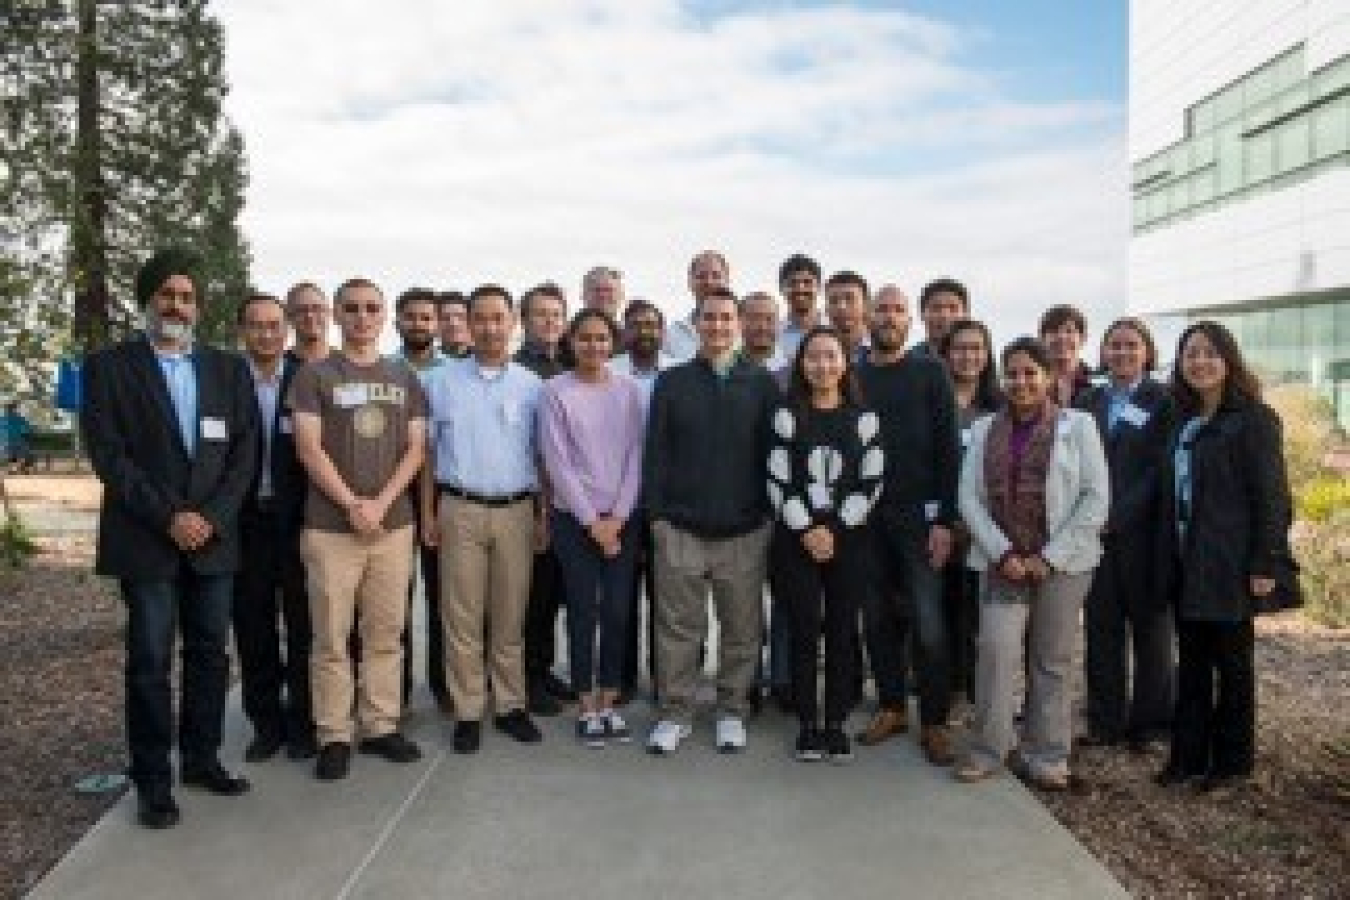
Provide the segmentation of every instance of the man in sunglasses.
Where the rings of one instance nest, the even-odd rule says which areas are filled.
[[[415,372],[403,362],[381,356],[379,340],[389,314],[380,288],[364,278],[344,282],[334,296],[335,316],[342,337],[339,350],[302,369],[295,377],[290,396],[297,453],[310,478],[301,547],[308,577],[314,639],[311,660],[312,701],[319,748],[316,777],[330,782],[347,776],[353,739],[360,724],[359,752],[405,764],[420,759],[420,749],[397,730],[401,712],[401,636],[407,611],[406,594],[412,574],[413,540],[412,508],[407,489],[423,462],[426,442],[427,399]],[[353,678],[348,641],[355,621],[362,646],[359,678]],[[354,679],[360,688],[355,723],[353,719]]]

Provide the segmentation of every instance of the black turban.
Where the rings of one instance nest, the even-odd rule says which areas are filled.
[[[180,247],[168,247],[157,252],[141,266],[136,276],[135,289],[136,300],[139,307],[144,307],[157,290],[173,275],[184,275],[193,282],[194,287],[198,286],[198,259],[188,251]]]

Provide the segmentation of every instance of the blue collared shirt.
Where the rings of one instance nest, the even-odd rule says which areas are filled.
[[[1107,390],[1108,405],[1107,410],[1107,419],[1108,433],[1113,433],[1120,415],[1130,404],[1135,391],[1141,382],[1136,381],[1124,389],[1113,384],[1108,385]]]
[[[524,366],[511,362],[501,369],[486,370],[473,357],[450,361],[425,373],[424,386],[428,395],[430,452],[434,461],[436,482],[479,494],[500,495],[539,490],[537,416],[542,386],[541,380]]]
[[[1187,420],[1181,430],[1175,447],[1173,460],[1178,532],[1179,536],[1184,539],[1191,516],[1192,494],[1192,445],[1196,434],[1208,422],[1208,418],[1196,416]]]
[[[262,426],[263,444],[263,452],[259,470],[258,496],[264,498],[272,498],[274,491],[272,483],[271,456],[273,437],[273,427],[276,422],[280,383],[283,364],[279,361],[270,380],[264,377],[260,370],[254,365],[252,359],[248,359],[248,365],[252,378]]]
[[[189,456],[194,455],[196,446],[198,407],[198,390],[195,364],[190,352],[181,354],[165,354],[155,351],[158,364],[166,383],[184,445]]]

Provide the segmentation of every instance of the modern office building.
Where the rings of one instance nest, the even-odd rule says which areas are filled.
[[[1186,322],[1203,317],[1218,319],[1231,329],[1267,383],[1309,383],[1332,402],[1340,427],[1350,431],[1350,0],[1132,0],[1130,60],[1130,148],[1133,202],[1129,297],[1132,310],[1154,321],[1161,337],[1174,339]]]

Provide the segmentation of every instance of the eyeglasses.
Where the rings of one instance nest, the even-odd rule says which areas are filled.
[[[364,312],[368,315],[379,315],[383,310],[383,305],[379,303],[368,303],[364,304],[356,303],[344,303],[341,308],[346,314],[355,315]]]

